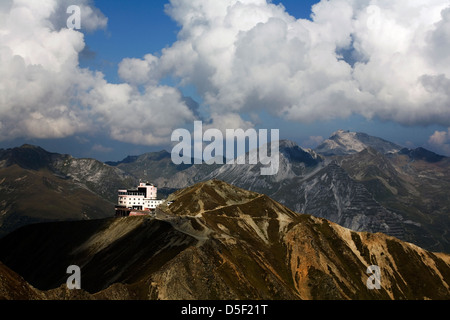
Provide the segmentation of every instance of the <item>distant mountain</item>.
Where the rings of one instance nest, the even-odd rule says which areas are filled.
[[[354,132],[339,130],[315,149],[316,152],[325,156],[345,155],[358,153],[369,147],[370,147],[384,154],[391,153],[398,153],[403,147],[380,138],[371,136],[364,133]]]
[[[114,214],[114,205],[117,200],[117,189],[133,184],[135,179],[119,170],[108,166],[94,159],[77,159],[70,156],[47,152],[39,147],[28,145],[0,151],[0,237],[23,225],[42,222],[93,219],[109,217]]]
[[[131,174],[114,167],[109,166],[95,159],[83,159],[75,158],[69,155],[61,155],[52,162],[53,172],[56,175],[61,175],[68,178],[73,182],[84,187],[105,199],[113,203],[117,203],[117,189],[128,188],[135,186],[138,182],[140,180]]]
[[[45,169],[51,170],[54,159],[58,157],[58,154],[48,152],[41,148],[36,146],[26,144],[18,148],[14,148],[5,150],[0,148],[0,168],[9,167],[13,165],[17,165],[24,169],[36,170]]]
[[[161,176],[168,176],[173,175],[180,171],[188,169],[192,165],[175,165],[172,161],[170,153],[164,150],[159,152],[148,153],[138,156],[129,156],[119,162],[107,162],[105,163],[111,166],[116,167],[136,177],[139,177],[144,180],[153,181]]]
[[[24,145],[18,148],[6,149],[0,149],[0,168],[7,168],[16,165],[23,169],[37,171],[46,170],[56,176],[64,179],[69,178],[79,185],[96,193],[110,201],[116,202],[117,192],[111,190],[123,187],[124,181],[128,185],[135,183],[135,178],[119,169],[114,168],[94,159],[78,159],[68,155],[49,152],[37,146],[28,145]]]
[[[261,164],[249,164],[248,158],[257,157],[258,150],[253,150],[240,157],[245,157],[245,165],[223,164],[225,165],[193,165],[184,170],[180,169],[176,174],[168,176],[161,174],[155,181],[158,185],[178,189],[187,187],[199,182],[214,179],[222,180],[248,190],[265,193],[269,190],[272,192],[276,191],[278,184],[283,181],[295,177],[302,177],[310,173],[323,165],[324,158],[310,149],[303,149],[293,142],[288,140],[284,140],[279,142],[279,162],[280,168],[277,174],[272,176],[261,176]]]
[[[450,255],[433,253],[383,234],[358,233],[323,219],[296,213],[265,195],[247,191],[217,180],[211,180],[176,192],[170,196],[171,206],[161,206],[156,217],[132,217],[90,221],[41,224],[25,227],[0,240],[0,266],[0,279],[14,272],[18,273],[0,284],[0,298],[10,299],[17,286],[21,286],[23,298],[40,299],[51,299],[226,300],[314,300],[337,299],[351,300],[394,299],[450,299]],[[82,289],[76,296],[65,288],[67,265],[80,265]],[[371,264],[380,267],[380,290],[368,290],[366,270]],[[37,289],[37,297],[33,297],[34,292],[30,286]],[[27,281],[29,285],[18,279],[18,275]]]
[[[93,219],[103,218],[111,215],[114,209],[114,205],[92,192],[74,183],[70,180],[57,177],[51,173],[45,170],[36,171],[24,169],[14,164],[13,166],[0,169],[0,237],[24,225],[42,222]]]

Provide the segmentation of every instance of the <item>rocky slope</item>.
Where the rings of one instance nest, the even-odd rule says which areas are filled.
[[[332,162],[323,169],[311,176],[301,180],[295,179],[281,187],[279,191],[273,195],[274,198],[289,207],[298,212],[307,212],[317,217],[324,218],[356,231],[382,232],[386,234],[402,239],[404,234],[403,228],[403,224],[399,216],[383,207],[380,203],[376,201],[372,195],[363,184],[356,181],[351,178],[344,169],[339,166],[336,162]]]
[[[450,189],[450,159],[435,154],[423,149],[409,150],[405,149],[396,154],[384,155],[373,149],[367,149],[362,152],[350,156],[338,158],[338,161],[344,170],[356,181],[364,186],[385,209],[393,213],[402,221],[403,234],[402,239],[415,243],[430,250],[450,252],[450,239],[448,232],[450,225],[450,199],[447,194]]]
[[[162,206],[155,217],[133,217],[90,221],[44,224],[25,227],[0,240],[0,261],[22,276],[46,298],[57,299],[184,299],[190,300],[229,299],[347,299],[450,299],[450,256],[426,251],[416,246],[382,234],[357,233],[323,219],[296,213],[262,194],[247,191],[217,180],[212,180],[178,191],[170,196],[171,206]],[[82,290],[77,297],[64,288],[67,266],[73,264],[80,265]],[[372,291],[367,288],[367,267],[375,264],[381,268],[381,289]],[[3,296],[9,298],[8,292]]]

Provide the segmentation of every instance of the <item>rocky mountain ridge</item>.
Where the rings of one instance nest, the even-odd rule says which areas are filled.
[[[10,275],[12,269],[31,284],[33,289],[25,284],[23,298],[62,299],[86,299],[237,300],[308,300],[446,299],[450,299],[450,255],[427,252],[416,246],[385,235],[355,232],[323,219],[293,212],[265,195],[247,191],[217,180],[210,180],[176,192],[170,196],[171,205],[161,207],[155,217],[132,217],[78,222],[41,224],[24,227],[0,240],[0,259],[8,269],[0,265],[0,277],[9,279],[0,285],[2,297],[11,297],[8,287],[18,280]],[[77,264],[81,267],[82,291],[68,291],[65,287],[67,265]],[[381,289],[368,290],[366,269],[371,265],[379,265],[381,272]]]
[[[303,212],[329,220],[356,231],[382,232],[416,244],[429,250],[450,252],[450,241],[447,234],[450,225],[448,192],[450,185],[450,160],[421,148],[410,150],[384,140],[361,133],[353,133],[340,130],[328,139],[340,144],[339,155],[320,155],[321,146],[315,150],[305,149],[290,141],[280,141],[280,169],[276,176],[260,176],[261,165],[173,165],[170,153],[164,151],[135,156],[130,156],[119,162],[102,163],[93,159],[77,159],[70,156],[50,153],[38,147],[28,146],[0,151],[0,165],[7,171],[14,165],[34,173],[44,171],[48,172],[55,185],[62,181],[83,189],[100,198],[96,202],[109,201],[104,217],[113,214],[112,206],[117,200],[117,189],[133,187],[140,180],[146,180],[158,186],[160,195],[166,197],[175,190],[188,187],[202,181],[218,179],[242,188],[267,195],[296,212]],[[4,198],[2,209],[4,218],[17,216],[12,209],[16,202]],[[7,225],[22,225],[36,221],[24,213],[24,221],[10,220]],[[15,177],[9,184],[10,190],[18,190],[15,186],[19,177]],[[252,150],[246,157],[253,157]],[[53,194],[57,198],[63,194]]]

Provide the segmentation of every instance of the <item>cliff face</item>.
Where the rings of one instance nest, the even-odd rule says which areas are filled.
[[[384,234],[357,233],[326,220],[296,213],[264,195],[243,190],[214,179],[179,191],[170,196],[171,206],[161,206],[156,218],[136,217],[78,222],[45,224],[25,227],[0,240],[0,261],[19,274],[34,287],[40,289],[38,297],[48,299],[175,299],[205,300],[214,299],[284,299],[450,299],[450,255],[432,253]],[[73,292],[65,289],[66,267],[73,264],[80,266],[83,291]],[[381,289],[371,291],[366,287],[369,275],[365,272],[370,264],[379,266],[381,273]]]

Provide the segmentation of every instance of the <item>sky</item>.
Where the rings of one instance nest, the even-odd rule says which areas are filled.
[[[112,161],[147,152],[172,149],[171,134],[177,128],[191,129],[195,120],[204,121],[205,128],[230,129],[279,129],[281,139],[289,139],[304,147],[313,148],[339,129],[363,132],[389,140],[409,148],[421,146],[450,157],[450,0],[330,0],[326,1],[206,0],[142,0],[124,1],[102,0],[0,0],[0,148],[16,147],[24,143],[39,145],[49,151]],[[72,4],[80,8],[80,29],[67,27],[77,17],[74,11],[66,11]]]

